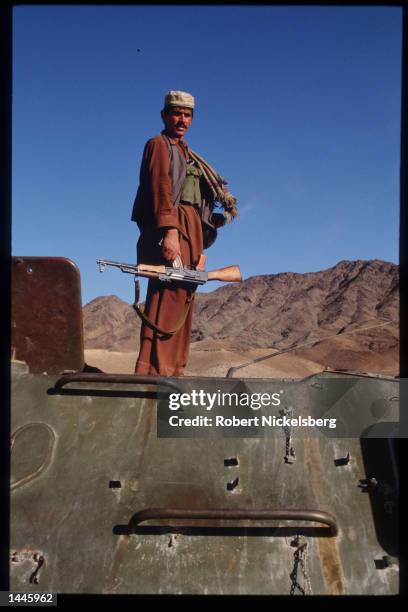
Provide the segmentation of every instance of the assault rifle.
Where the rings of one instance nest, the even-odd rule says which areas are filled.
[[[173,263],[173,267],[168,267],[164,265],[151,265],[143,264],[135,265],[101,259],[97,260],[100,272],[104,272],[106,266],[112,266],[120,269],[122,272],[132,274],[136,276],[151,278],[156,278],[161,281],[166,282],[171,282],[175,281],[180,282],[201,285],[211,280],[216,280],[224,282],[241,282],[242,279],[239,266],[235,265],[206,272],[204,269],[205,256],[203,254],[196,268],[184,267],[179,256]]]

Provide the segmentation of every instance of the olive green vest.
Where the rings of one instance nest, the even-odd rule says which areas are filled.
[[[200,210],[202,203],[202,196],[200,186],[200,180],[202,173],[200,169],[193,163],[187,161],[186,172],[186,177],[182,186],[179,201],[198,206]]]
[[[184,158],[176,145],[172,146],[168,138],[165,139],[169,148],[170,162],[170,177],[177,175],[177,181],[173,180],[173,202],[175,206],[179,203],[186,203],[190,205],[194,205],[197,209],[202,222],[203,238],[204,248],[207,248],[213,244],[217,236],[217,230],[213,221],[213,205],[209,196],[208,191],[205,186],[205,182],[202,178],[202,172],[195,161],[190,160],[186,163]],[[173,154],[173,149],[177,153],[177,157]]]

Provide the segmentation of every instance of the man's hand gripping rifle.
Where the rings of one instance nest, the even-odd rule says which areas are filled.
[[[202,255],[199,263],[196,268],[190,268],[184,267],[179,256],[173,264],[173,268],[162,265],[149,265],[143,264],[135,265],[100,259],[97,260],[100,272],[104,272],[106,266],[112,266],[120,269],[122,272],[132,274],[136,276],[151,278],[156,278],[161,281],[166,282],[171,282],[175,281],[185,283],[191,283],[197,285],[201,285],[211,280],[216,280],[224,282],[241,282],[242,280],[239,266],[235,265],[206,272],[204,269],[205,256]]]
[[[187,298],[183,315],[173,330],[165,330],[157,326],[154,322],[149,320],[138,303],[140,292],[139,282],[136,277],[140,276],[150,278],[155,278],[164,282],[179,282],[193,285],[194,288],[193,293],[197,286],[205,283],[210,280],[216,280],[226,282],[242,282],[239,266],[235,265],[206,272],[204,269],[206,256],[201,255],[198,265],[194,268],[188,268],[183,266],[180,256],[179,255],[173,263],[173,267],[169,267],[162,265],[149,265],[143,264],[135,265],[100,259],[96,260],[99,265],[100,272],[104,271],[106,266],[112,266],[118,268],[125,273],[133,274],[135,282],[135,301],[133,305],[136,312],[143,322],[156,332],[168,336],[174,335],[181,328],[185,321],[192,302],[191,297]]]

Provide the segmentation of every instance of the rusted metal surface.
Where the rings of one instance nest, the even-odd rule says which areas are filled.
[[[317,510],[301,509],[224,509],[201,509],[179,508],[148,508],[135,513],[129,523],[129,534],[133,531],[135,527],[143,522],[154,519],[212,519],[242,521],[242,520],[259,521],[281,520],[317,522],[328,526],[332,535],[337,535],[338,529],[337,523],[335,517],[327,512]]]
[[[341,562],[337,545],[335,541],[326,542],[321,539],[318,543],[320,556],[322,563],[322,572],[328,594],[335,595],[340,595],[344,593],[344,580]],[[314,499],[319,503],[323,503],[327,493],[327,486],[325,482],[321,461],[320,444],[319,439],[303,439],[304,453],[304,460],[305,468],[308,474],[308,481]]]
[[[189,438],[158,438],[156,428],[157,389],[146,383],[124,396],[117,382],[106,382],[101,394],[93,394],[87,388],[50,394],[59,376],[36,375],[19,366],[12,374],[12,431],[15,440],[12,452],[12,474],[18,484],[11,493],[11,551],[33,551],[23,564],[11,561],[11,589],[20,592],[56,591],[62,593],[229,594],[289,594],[296,584],[295,595],[309,583],[312,594],[389,594],[398,593],[398,564],[382,562],[387,553],[377,535],[372,513],[371,493],[363,493],[358,482],[375,475],[380,482],[388,479],[387,473],[368,474],[359,440],[324,437],[312,440],[292,439],[297,461],[285,463],[285,437],[207,439]],[[203,524],[203,518],[184,519],[190,527],[140,525],[128,536],[129,521],[136,509],[164,507],[179,510],[226,509],[235,513],[244,509],[316,508],[337,518],[338,537],[330,537],[330,529],[279,520],[277,526],[226,526],[223,518],[214,528]],[[44,560],[37,583],[28,581],[37,568],[32,555],[39,553]],[[378,381],[388,396],[393,396],[392,382]],[[301,551],[307,551],[306,575],[302,574]],[[239,478],[239,484],[229,491],[226,484]],[[348,456],[349,461],[337,466],[334,460]],[[53,432],[49,437],[41,423]]]
[[[60,257],[12,257],[12,350],[15,359],[25,361],[32,372],[61,373],[64,369],[81,370],[84,365],[84,348],[80,277],[78,268],[71,260]]]
[[[45,563],[45,559],[42,553],[40,552],[29,549],[25,549],[21,550],[13,550],[10,556],[10,561],[11,565],[15,571],[23,575],[28,583],[36,585],[39,583],[41,571]]]
[[[63,375],[55,382],[54,389],[58,392],[66,385],[73,382],[86,383],[113,383],[137,385],[147,386],[145,385],[164,386],[179,391],[180,390],[176,383],[168,379],[163,379],[159,377],[151,376],[128,375],[122,374],[110,374],[102,373],[98,374],[84,373],[78,372],[80,373],[67,374]]]

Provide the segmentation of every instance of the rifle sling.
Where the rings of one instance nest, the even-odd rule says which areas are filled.
[[[154,331],[159,333],[163,335],[171,336],[176,334],[181,328],[185,322],[192,303],[193,294],[187,298],[184,307],[184,311],[182,316],[180,320],[176,326],[173,330],[165,330],[159,327],[154,323],[148,319],[148,318],[141,309],[138,304],[134,303],[133,307],[138,315],[144,323]]]

